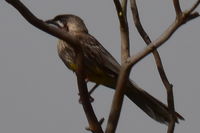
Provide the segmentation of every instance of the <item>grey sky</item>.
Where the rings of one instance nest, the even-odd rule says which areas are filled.
[[[78,92],[75,75],[67,69],[57,55],[56,45],[57,39],[37,29],[25,21],[17,11],[3,0],[0,3],[0,93],[0,133],[40,133],[89,132],[84,129],[87,125],[87,122],[82,107],[78,102]],[[176,110],[184,116],[187,121],[180,121],[180,124],[176,126],[175,133],[181,133],[190,132],[194,133],[199,131],[200,124],[200,100],[199,96],[200,92],[199,86],[200,78],[200,61],[199,59],[200,41],[199,37],[200,33],[200,17],[183,26],[159,49],[168,77],[174,86],[174,90]],[[50,0],[45,4],[46,0],[22,0],[36,16],[44,20],[51,18],[58,14],[62,14],[66,13],[75,14],[83,18],[91,34],[95,36],[110,53],[119,61],[120,57],[120,43],[118,23],[114,5],[112,0],[67,0]],[[138,1],[138,5],[142,23],[152,39],[153,40],[167,28],[174,19],[175,15],[173,8],[172,1],[147,0],[145,1]],[[166,132],[166,126],[156,122],[143,113],[140,109],[127,99],[125,100],[117,132],[128,132],[133,131],[143,133],[148,132],[153,133]],[[131,77],[136,83],[156,97],[166,102],[166,96],[165,91],[158,74],[152,56],[148,56],[144,60],[137,64],[131,74]],[[113,91],[101,86],[95,92],[92,96],[96,99],[93,104],[98,117],[108,117]],[[132,24],[131,14],[129,8],[128,12],[130,28],[131,48],[132,54],[142,49],[145,45]],[[184,9],[190,7],[195,0],[181,0],[181,4]],[[200,13],[200,6],[196,9]],[[106,122],[103,125],[105,128]]]

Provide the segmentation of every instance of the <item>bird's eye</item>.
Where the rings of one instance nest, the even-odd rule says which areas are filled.
[[[59,20],[57,20],[56,23],[57,23],[59,27],[63,28],[64,26],[64,24]]]

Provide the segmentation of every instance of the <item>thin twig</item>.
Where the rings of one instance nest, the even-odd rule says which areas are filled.
[[[126,14],[125,12],[122,12],[127,10],[123,10],[123,9],[119,0],[113,0],[114,3],[116,8],[119,21],[120,25],[121,42],[122,45],[121,46],[121,59],[122,63],[130,56],[129,41],[129,36],[128,25],[126,17],[125,13]],[[126,7],[125,5],[124,7]],[[127,2],[126,3],[127,5]]]
[[[194,4],[188,11],[189,15],[190,14],[197,8],[200,3],[200,0],[197,0]]]
[[[90,95],[95,91],[98,86],[99,88],[99,84],[95,84],[91,89],[89,92]]]
[[[133,20],[136,27],[143,40],[145,41],[147,45],[151,43],[151,41],[148,35],[143,28],[142,24],[141,24],[138,11],[136,3],[136,0],[130,0],[130,4],[133,17]]]
[[[173,4],[175,9],[176,15],[178,18],[182,13],[180,5],[179,0],[173,0]]]
[[[114,3],[117,11],[118,18],[120,22],[120,25],[125,25],[126,22],[124,18],[123,9],[119,0],[113,0]],[[124,5],[124,7],[125,7],[125,6]]]

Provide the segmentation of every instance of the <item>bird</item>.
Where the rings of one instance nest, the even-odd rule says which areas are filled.
[[[53,19],[46,20],[45,22],[58,28],[68,33],[74,37],[78,40],[83,53],[83,58],[85,66],[85,79],[92,82],[105,86],[112,89],[115,89],[120,70],[121,66],[116,60],[101,44],[97,39],[90,34],[83,20],[79,17],[75,15],[71,14],[63,14],[55,16]],[[124,90],[125,95],[132,101],[149,116],[153,119],[161,123],[168,124],[170,121],[170,113],[168,107],[163,103],[152,96],[143,89],[138,86],[135,82],[129,79],[126,84]],[[67,42],[62,40],[58,40],[57,48],[58,54],[61,59],[68,68],[76,73],[77,67],[75,60],[77,54],[72,46]],[[177,124],[179,119],[184,121],[184,119],[179,113],[175,112],[175,117]]]

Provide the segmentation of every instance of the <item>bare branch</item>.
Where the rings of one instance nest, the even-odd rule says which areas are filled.
[[[124,23],[121,23],[120,21],[120,26],[121,42],[121,62],[124,62],[129,56],[130,58],[130,51],[129,44],[130,46],[129,37],[129,29],[127,19],[127,0],[122,0],[122,7],[123,15]]]
[[[162,81],[166,89],[167,93],[167,97],[168,105],[171,116],[171,120],[168,127],[168,133],[172,133],[174,129],[175,125],[175,121],[176,121],[174,116],[175,111],[174,102],[172,86],[169,82],[169,81],[164,70],[163,64],[162,63],[161,58],[157,50],[156,49],[151,53],[153,53],[157,68]],[[140,21],[139,15],[137,7],[136,0],[132,0],[130,1],[131,5],[132,13],[134,22],[137,29],[143,39],[146,43],[148,46],[151,42],[151,41],[148,35],[145,31]]]
[[[125,12],[122,12],[126,10],[123,10],[121,4],[119,0],[113,0],[117,11],[118,18],[120,23],[120,27],[121,41],[121,59],[122,63],[130,56],[129,41],[129,36],[128,25],[126,17],[125,13],[126,14]]]
[[[174,98],[173,93],[173,86],[169,84],[166,85],[167,95],[167,100],[170,113],[170,121],[168,125],[168,128],[167,133],[173,133],[174,131],[176,119],[175,114]]]
[[[113,0],[113,1],[115,5],[118,17],[120,23],[120,27],[121,25],[125,25],[126,21],[124,18],[124,15],[123,10],[121,4],[119,0]]]
[[[178,19],[175,20],[158,38],[159,39],[157,39],[151,43],[145,48],[137,54],[134,56],[130,57],[127,61],[127,62],[129,65],[131,67],[137,63],[139,61],[156,49],[159,47],[168,40],[171,36],[180,26],[189,21],[192,19],[193,19],[199,16],[199,14],[195,13],[195,16],[193,12],[193,14],[188,14],[184,12],[182,16]]]
[[[200,0],[197,0],[192,7],[188,10],[188,14],[190,14],[197,8],[200,3]]]
[[[111,110],[110,112],[108,121],[105,133],[115,133],[115,132],[118,122],[121,111],[124,95],[124,89],[123,89],[126,83],[130,73],[130,69],[125,65],[122,65],[120,74],[118,79],[117,86],[113,99]]]
[[[136,3],[136,0],[130,0],[131,7],[133,18],[134,23],[139,33],[143,39],[146,43],[147,45],[151,43],[151,41],[148,35],[145,31],[140,21],[139,15]]]
[[[176,12],[176,16],[179,17],[182,13],[180,6],[179,0],[173,0],[173,4]]]
[[[130,53],[129,42],[129,34],[128,29],[129,28],[125,29],[122,27],[120,28],[121,40],[121,45],[122,43],[121,48],[121,59],[122,65],[124,61],[129,57],[130,57]]]
[[[127,0],[122,0],[121,4],[122,2],[121,6],[122,4],[122,8],[125,18],[127,15]]]
[[[98,86],[99,88],[99,84],[95,84],[91,89],[89,92],[90,95],[95,91]]]
[[[124,94],[124,86],[125,86],[129,76],[130,70],[131,69],[127,69],[127,67],[123,66],[124,63],[130,55],[129,42],[129,33],[127,19],[126,12],[127,4],[127,0],[123,0],[122,3],[122,7],[119,0],[114,0],[114,3],[117,11],[118,17],[120,24],[121,42],[121,59],[122,65],[118,79],[118,80],[115,93],[114,95],[110,113],[105,133],[115,133],[115,132],[118,122],[120,115],[123,102]]]

